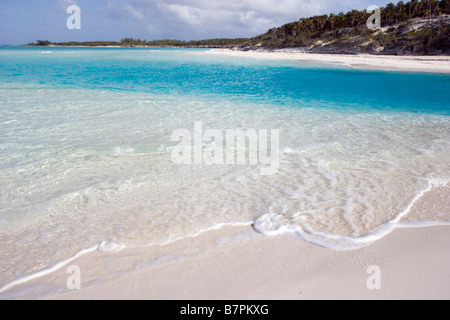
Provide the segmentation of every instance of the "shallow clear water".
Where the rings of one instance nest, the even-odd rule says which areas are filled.
[[[255,223],[255,230],[266,233],[296,232],[303,239],[336,249],[351,248],[370,243],[390,230],[427,193],[436,191],[441,202],[434,203],[432,211],[419,213],[416,221],[439,222],[448,214],[450,167],[450,75],[365,71],[342,67],[281,61],[271,61],[209,56],[205,50],[188,50],[53,48],[0,48],[0,244],[0,286],[53,265],[102,242],[122,246],[136,246],[165,243],[224,224]],[[261,176],[261,165],[178,165],[170,159],[176,142],[171,141],[172,132],[181,128],[194,133],[194,122],[202,121],[203,131],[214,129],[225,133],[226,129],[280,130],[280,164],[276,175]],[[211,139],[199,147],[209,151]]]

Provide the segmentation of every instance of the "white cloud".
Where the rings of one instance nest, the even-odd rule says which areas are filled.
[[[209,12],[205,10],[193,7],[190,7],[186,5],[171,4],[166,7],[169,13],[173,14],[174,18],[185,23],[189,25],[201,25],[205,17]]]
[[[74,5],[78,5],[78,1],[76,0],[57,0],[56,3],[56,7],[57,9],[62,11],[66,11],[69,6]]]
[[[247,11],[249,12],[244,12],[240,13],[240,21],[245,24],[247,24],[249,22],[253,21],[254,18],[256,13],[253,11]]]
[[[182,39],[195,39],[217,37],[249,37],[265,32],[269,29],[289,22],[296,21],[301,18],[321,14],[327,14],[332,12],[347,11],[354,8],[363,9],[370,4],[382,1],[366,0],[344,0],[340,1],[320,0],[127,0],[114,3],[114,9],[109,1],[110,16],[117,20],[133,19],[142,25],[142,30],[146,30],[150,33],[164,35]],[[73,0],[59,0],[64,2]]]
[[[145,27],[145,29],[148,33],[156,35],[159,35],[160,33],[160,32],[157,28],[150,24],[147,24]]]
[[[137,10],[131,5],[127,3],[124,9],[127,14],[132,18],[140,21],[144,20],[144,14],[141,12]]]

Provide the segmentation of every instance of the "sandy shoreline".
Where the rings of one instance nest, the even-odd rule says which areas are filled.
[[[399,228],[384,238],[367,247],[351,251],[336,251],[319,247],[290,236],[267,237],[256,233],[249,227],[229,228],[209,232],[187,241],[179,241],[163,248],[137,248],[114,253],[97,250],[69,263],[80,267],[82,290],[68,290],[66,284],[69,276],[66,266],[50,274],[18,286],[0,296],[3,299],[33,299],[47,290],[54,292],[43,297],[47,299],[98,299],[211,300],[271,300],[284,299],[288,300],[329,299],[448,299],[450,295],[450,251],[447,246],[450,241],[450,225],[419,228]],[[367,283],[369,278],[368,267],[376,265],[380,268],[380,289],[368,290]]]
[[[358,69],[366,69],[396,71],[426,72],[437,73],[450,73],[450,56],[400,56],[366,55],[319,54],[306,53],[293,50],[259,51],[240,51],[224,49],[212,49],[205,54],[241,57],[245,57],[263,59],[286,60],[290,60],[315,63],[324,63],[350,67]]]
[[[277,237],[249,236],[250,230],[243,231],[242,236],[251,237],[246,240],[233,241],[203,251],[185,259],[175,260],[148,268],[110,283],[52,297],[52,299],[247,299],[433,299],[448,299],[450,295],[450,252],[447,247],[450,240],[450,226],[413,229],[398,229],[385,238],[365,248],[353,251],[341,252],[326,249],[288,237]],[[381,290],[368,290],[367,281],[371,275],[367,273],[367,268],[372,265],[380,266],[380,276]],[[211,234],[202,239],[197,240],[205,241]]]
[[[345,54],[324,54],[308,53],[295,49],[279,49],[271,51],[263,50],[258,50],[240,51],[233,49],[212,49],[202,54],[217,55],[221,55],[262,59],[283,60],[290,60],[314,63],[329,64],[349,67],[357,69],[415,72],[440,73],[450,74],[450,56],[404,56],[382,55],[358,54],[353,55]],[[41,48],[96,48],[89,46],[51,46]],[[125,48],[120,46],[95,46],[98,48]],[[137,47],[140,48],[149,48],[153,49],[162,47]]]

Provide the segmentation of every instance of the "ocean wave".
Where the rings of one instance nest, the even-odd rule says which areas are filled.
[[[392,219],[375,228],[365,235],[356,237],[351,237],[317,231],[312,228],[298,224],[292,224],[279,214],[268,213],[261,216],[254,222],[254,228],[256,231],[266,235],[272,236],[288,234],[294,234],[300,239],[323,247],[335,250],[353,250],[365,247],[381,239],[400,227],[427,227],[441,225],[450,225],[450,221],[431,220],[411,222],[400,222],[410,211],[413,207],[426,193],[431,191],[434,187],[448,184],[448,180],[432,179],[423,179],[427,181],[427,186],[423,189],[417,192],[416,196],[409,202],[405,209],[400,212]]]

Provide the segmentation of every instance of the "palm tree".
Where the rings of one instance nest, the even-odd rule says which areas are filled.
[[[36,45],[39,46],[48,46],[52,43],[50,41],[46,40],[37,40]]]
[[[389,3],[384,10],[384,13],[386,21],[392,21],[396,20],[396,8],[394,4],[393,3]]]
[[[397,5],[397,21],[403,21],[407,19],[406,7],[402,0]]]
[[[441,0],[440,3],[440,8],[443,14],[444,13],[450,13],[450,0]]]
[[[411,0],[408,4],[407,2],[408,12],[408,18],[415,17],[417,13],[420,6],[418,0]]]

